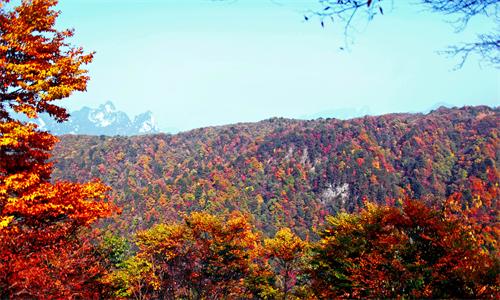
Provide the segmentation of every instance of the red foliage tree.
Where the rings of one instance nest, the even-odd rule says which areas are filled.
[[[93,222],[110,214],[112,208],[104,201],[107,187],[98,182],[81,184],[66,182],[51,183],[52,163],[48,162],[51,150],[58,139],[49,133],[38,130],[36,125],[19,121],[12,111],[23,114],[29,118],[36,118],[38,113],[47,113],[59,121],[65,121],[68,116],[65,109],[50,103],[68,97],[72,92],[85,90],[88,79],[82,66],[92,61],[92,54],[84,54],[81,48],[71,47],[65,40],[72,35],[72,31],[58,31],[54,27],[58,12],[52,9],[58,1],[48,0],[23,1],[20,5],[9,10],[5,7],[9,0],[0,0],[0,298],[65,297],[89,297],[98,294],[98,286],[92,282],[103,271],[92,254],[92,245],[80,234]]]
[[[137,255],[122,263],[119,269],[106,278],[115,289],[115,297],[126,297],[172,299],[184,298],[191,299],[231,299],[250,298],[252,293],[262,292],[262,283],[269,275],[263,267],[264,261],[260,258],[263,254],[259,240],[259,234],[255,233],[252,227],[245,216],[239,213],[233,213],[224,219],[210,214],[196,212],[185,218],[185,222],[168,225],[160,224],[137,234],[137,246],[139,250]]]
[[[422,202],[406,200],[401,209],[370,204],[358,214],[341,214],[328,220],[328,224],[321,234],[322,239],[316,246],[309,271],[312,287],[316,295],[322,298],[336,298],[340,297],[355,298],[363,297],[388,298],[410,297],[423,298],[494,298],[498,296],[498,258],[482,246],[480,234],[472,229],[465,220],[425,206]]]

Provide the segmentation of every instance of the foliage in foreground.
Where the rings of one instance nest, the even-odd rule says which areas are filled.
[[[336,298],[340,297],[355,298],[396,298],[402,296],[416,298],[471,298],[493,296],[497,292],[499,260],[481,245],[481,233],[475,231],[461,219],[443,212],[432,209],[417,201],[405,201],[401,208],[374,205],[369,203],[359,214],[341,214],[335,217],[328,217],[326,228],[320,232],[321,240],[314,248],[307,272],[310,276],[312,289],[318,298]]]
[[[51,181],[53,165],[49,160],[57,138],[49,133],[38,130],[35,124],[17,121],[15,112],[29,118],[36,118],[39,113],[46,113],[58,121],[65,121],[68,116],[65,109],[51,103],[70,96],[72,92],[85,90],[88,78],[83,66],[92,60],[92,54],[84,54],[82,49],[70,46],[66,40],[72,36],[71,30],[59,31],[54,27],[58,13],[53,8],[57,2],[53,0],[22,1],[19,5],[11,9],[6,8],[7,0],[0,0],[0,298],[89,298],[98,296],[102,287],[97,279],[105,273],[90,237],[89,228],[96,220],[110,215],[112,208],[105,200],[108,188],[98,181],[91,181],[83,184],[64,181]]]
[[[258,280],[264,270],[259,234],[253,231],[249,222],[242,214],[235,213],[224,219],[205,213],[193,213],[181,223],[171,224],[161,224],[145,231],[139,232],[136,237],[136,245],[139,249],[137,255],[129,258],[118,264],[118,269],[105,279],[115,290],[114,295],[119,297],[154,298],[231,298],[244,297],[250,294],[249,282]]]
[[[182,222],[169,225],[162,224],[141,232],[136,236],[137,254],[123,261],[105,280],[112,288],[116,297],[131,297],[139,299],[160,298],[187,298],[192,299],[241,298],[290,299],[300,298],[319,299],[346,298],[396,298],[400,297],[421,298],[494,298],[499,294],[499,261],[494,243],[498,239],[499,227],[496,223],[477,227],[475,223],[453,208],[454,198],[450,198],[441,210],[430,208],[420,201],[404,200],[398,208],[366,202],[366,207],[356,214],[341,213],[336,216],[329,216],[325,225],[319,232],[320,238],[317,242],[303,241],[288,228],[280,229],[274,237],[263,241],[241,214],[234,214],[225,219],[204,213],[194,213]]]

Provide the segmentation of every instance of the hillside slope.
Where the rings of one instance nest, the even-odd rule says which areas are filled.
[[[304,121],[276,118],[259,122],[198,129],[175,135],[153,135],[129,137],[63,136],[55,151],[55,177],[83,182],[97,176],[113,188],[112,197],[123,209],[123,213],[115,219],[113,225],[126,233],[149,227],[156,222],[172,220],[184,212],[204,209],[213,213],[236,209],[250,212],[257,227],[271,234],[282,225],[292,226],[301,236],[307,236],[312,227],[322,223],[324,215],[342,210],[352,211],[363,205],[363,199],[392,204],[405,195],[427,201],[441,201],[453,192],[462,191],[464,204],[471,201],[472,184],[479,180],[491,186],[498,183],[500,163],[499,135],[500,109],[481,106],[456,109],[440,108],[428,114],[393,114],[342,121],[335,119]],[[498,202],[491,204],[497,208]]]

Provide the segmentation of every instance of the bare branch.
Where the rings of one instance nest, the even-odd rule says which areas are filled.
[[[472,18],[478,15],[482,15],[490,19],[498,25],[493,34],[479,34],[477,42],[470,42],[459,45],[450,46],[447,50],[440,52],[452,57],[459,57],[460,60],[456,67],[458,69],[462,67],[471,54],[476,54],[480,56],[482,61],[485,61],[496,67],[500,67],[500,0],[417,0],[416,4],[419,4],[431,12],[439,13],[457,18],[452,22],[457,32],[463,31],[466,27]],[[353,26],[352,23],[355,17],[361,12],[367,15],[367,21],[371,21],[378,14],[382,15],[383,11],[382,4],[393,3],[389,0],[317,0],[322,8],[311,12],[305,16],[306,21],[313,17],[317,17],[321,21],[321,25],[324,26],[324,20],[329,18],[332,22],[338,20],[344,27],[344,34],[347,47],[347,39]]]
[[[383,1],[361,0],[318,0],[322,8],[321,10],[311,11],[305,15],[305,19],[308,20],[313,17],[315,17],[319,19],[323,27],[326,19],[333,23],[337,21],[344,24],[345,47],[349,46],[348,45],[347,39],[350,35],[350,30],[353,29],[352,24],[359,12],[364,13],[368,21],[372,20],[377,14],[383,14],[383,10],[379,4]]]
[[[468,58],[471,54],[475,54],[481,57],[481,61],[485,61],[487,63],[497,67],[500,66],[500,35],[489,34],[491,35],[478,35],[479,42],[470,43],[466,43],[459,45],[450,46],[447,50],[440,52],[446,55],[452,57],[459,57],[459,62],[454,69],[458,69],[462,68]]]

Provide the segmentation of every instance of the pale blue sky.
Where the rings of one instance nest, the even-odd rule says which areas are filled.
[[[62,13],[57,26],[76,28],[74,43],[96,52],[95,60],[89,67],[91,79],[86,93],[77,93],[64,103],[72,110],[85,106],[95,107],[109,100],[131,116],[147,110],[153,111],[162,129],[174,127],[183,130],[204,126],[259,120],[275,116],[295,118],[332,110],[367,107],[372,115],[390,112],[422,111],[442,102],[454,105],[499,105],[500,76],[497,69],[487,65],[480,66],[476,58],[472,57],[460,71],[451,71],[457,60],[448,59],[435,53],[450,44],[473,39],[475,31],[490,30],[489,24],[481,19],[473,21],[466,32],[456,34],[443,16],[421,11],[419,7],[401,4],[366,26],[360,25],[349,51],[340,51],[344,41],[342,30],[327,22],[325,30],[315,21],[304,22],[302,11],[316,1],[247,0],[216,2],[205,0],[60,0],[59,7]]]

